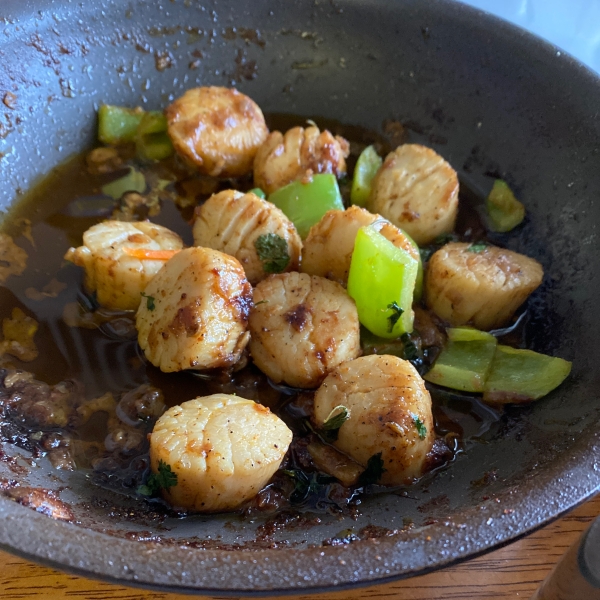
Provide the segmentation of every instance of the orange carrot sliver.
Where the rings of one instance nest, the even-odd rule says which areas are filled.
[[[158,260],[167,261],[181,250],[154,250],[142,248],[124,247],[122,251],[129,256],[142,260]]]

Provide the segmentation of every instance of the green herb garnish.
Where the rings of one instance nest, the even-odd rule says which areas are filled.
[[[418,433],[420,439],[424,439],[426,437],[427,433],[427,428],[417,415],[412,415],[413,421]]]
[[[334,477],[318,473],[311,473],[309,477],[304,471],[297,469],[286,469],[281,471],[293,479],[295,483],[295,488],[290,497],[291,504],[299,504],[305,501],[309,495],[314,494],[320,495],[327,485],[336,481]]]
[[[330,413],[322,426],[322,429],[330,431],[333,430],[338,430],[342,425],[348,419],[350,415],[349,409],[342,405],[339,405],[332,409]]]
[[[152,497],[158,495],[161,489],[167,490],[171,487],[177,485],[178,478],[176,473],[172,471],[170,465],[159,459],[158,468],[158,473],[153,473],[149,476],[145,485],[142,485],[137,488],[137,493],[141,495]]]
[[[404,354],[403,358],[406,360],[412,361],[420,359],[421,357],[418,350],[416,345],[413,341],[410,334],[406,333],[400,337],[403,344]]]
[[[262,305],[260,304],[268,303],[268,300],[264,300],[257,302],[253,305],[255,306]]]
[[[149,296],[147,295],[143,292],[141,292],[141,296],[145,298],[146,298],[146,305],[148,310],[150,311],[154,311],[155,309],[155,299],[153,296]]]
[[[381,457],[383,453],[379,452],[368,459],[366,468],[360,476],[359,483],[364,486],[376,483],[380,480],[383,474],[387,470],[383,467],[384,463]]]
[[[388,305],[387,308],[393,311],[393,314],[388,317],[389,325],[389,330],[390,334],[393,331],[394,327],[400,318],[404,311],[397,303],[398,302],[394,301]]]
[[[277,234],[270,233],[259,236],[254,243],[259,258],[263,264],[263,268],[266,273],[282,273],[290,263],[290,257],[288,251],[288,246],[286,240]]]
[[[467,247],[467,251],[474,253],[480,253],[484,251],[487,247],[487,244],[484,242],[476,242],[478,243],[473,243],[471,244]]]

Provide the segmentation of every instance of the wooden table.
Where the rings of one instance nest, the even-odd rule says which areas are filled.
[[[369,598],[380,600],[392,599],[403,600],[472,600],[496,600],[504,598],[529,598],[552,567],[592,520],[600,514],[600,494],[569,514],[526,538],[499,550],[457,566],[423,576],[390,584],[334,593],[285,597],[289,600],[304,598],[312,600],[363,600]],[[191,596],[144,591],[91,580],[61,573],[0,552],[0,599],[5,600],[41,599],[48,600],[68,599],[81,600],[186,600]]]

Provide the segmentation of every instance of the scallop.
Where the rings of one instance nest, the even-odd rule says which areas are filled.
[[[227,367],[238,361],[249,339],[247,328],[249,311],[252,304],[252,289],[239,262],[233,257],[212,249],[195,247],[183,250],[170,259],[147,287],[145,291],[145,301],[141,303],[136,316],[139,343],[149,361],[164,372],[170,372],[188,369],[198,370]]]
[[[135,310],[140,304],[141,294],[152,279],[163,266],[165,261],[142,259],[127,254],[126,249],[141,250],[179,250],[183,248],[183,242],[179,236],[165,227],[148,222],[125,222],[108,220],[93,226],[83,234],[83,245],[77,248],[70,248],[65,255],[66,259],[85,269],[85,283],[88,290],[95,293],[99,304],[110,309]]]
[[[331,173],[338,178],[346,174],[346,164],[345,160],[349,154],[349,142],[340,136],[335,136],[326,130],[322,132],[315,126],[311,126],[305,129],[301,127],[295,127],[287,131],[284,136],[280,131],[271,132],[266,141],[260,148],[254,161],[254,184],[268,194],[296,180],[302,179],[312,174]]]
[[[178,154],[204,174],[217,177],[240,177],[251,171],[253,162],[258,149],[267,138],[268,130],[262,112],[256,103],[247,96],[234,89],[219,87],[200,87],[189,90],[181,97],[168,106],[165,112],[168,124],[168,133]]]
[[[434,313],[454,326],[469,324],[479,329],[486,330],[502,327],[508,323],[515,312],[541,283],[543,278],[543,268],[537,261],[524,255],[497,247],[463,243],[451,243],[444,246],[433,255],[428,264],[425,276],[425,300],[427,305]]]
[[[435,437],[430,395],[421,377],[411,363],[394,356],[384,355],[369,355],[346,362],[339,366],[327,376],[315,394],[313,419],[317,427],[322,427],[330,417],[340,411],[342,406],[348,411],[348,417],[339,429],[335,447],[366,468],[373,457],[378,457],[382,462],[384,470],[379,482],[388,485],[397,485],[410,483],[421,476],[427,469]]]
[[[402,231],[381,217],[357,206],[353,206],[344,211],[333,210],[326,213],[319,222],[312,227],[305,241],[302,254],[301,271],[313,275],[322,276],[346,285],[356,236],[361,227],[371,225],[396,246],[405,249],[415,260],[419,260],[418,250]]]
[[[410,235],[418,245],[426,245],[442,234],[451,232],[454,228],[458,206],[458,196],[459,184],[456,172],[443,158],[430,148],[414,144],[406,144],[399,147],[387,156],[373,181],[367,208],[373,212],[377,212]]]
[[[272,275],[257,285],[254,291],[255,305],[250,315],[249,326],[251,334],[250,351],[255,364],[276,383],[283,382],[291,386],[302,388],[317,387],[329,371],[344,361],[360,355],[359,322],[355,304],[341,285],[323,278],[293,272],[279,275]]]
[[[176,484],[162,490],[163,498],[176,507],[198,512],[228,511],[236,508],[256,495],[266,484],[279,467],[292,439],[292,433],[285,424],[265,406],[237,396],[221,394],[195,398],[169,409],[158,419],[150,436],[150,457],[152,472],[157,473],[168,466],[176,478]]]
[[[226,190],[214,195],[196,210],[196,216],[193,231],[195,245],[208,247],[219,250],[236,257],[242,265],[251,284],[255,285],[269,274],[298,269],[302,243],[294,225],[281,210],[271,203],[258,197],[252,193],[243,194],[233,190]]]

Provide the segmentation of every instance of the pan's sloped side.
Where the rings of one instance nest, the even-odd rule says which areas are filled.
[[[593,358],[600,353],[600,323],[596,301],[600,291],[599,254],[600,120],[597,101],[600,82],[566,55],[506,24],[458,4],[446,2],[362,0],[330,3],[257,1],[250,4],[231,0],[210,4],[179,2],[90,3],[4,0],[4,38],[0,44],[0,154],[0,204],[4,210],[40,175],[93,141],[95,108],[102,102],[160,108],[189,87],[202,84],[235,85],[255,99],[264,110],[328,117],[378,130],[386,118],[404,122],[413,140],[431,145],[457,168],[465,184],[484,194],[495,176],[506,178],[527,204],[528,218],[519,235],[498,237],[498,243],[537,257],[546,267],[546,283],[534,296],[530,345],[574,361],[573,376],[558,392],[531,407],[511,409],[483,444],[475,444],[448,469],[411,491],[412,497],[378,496],[366,500],[356,529],[370,524],[401,529],[404,516],[413,519],[418,527],[390,536],[340,547],[320,547],[321,541],[345,526],[327,518],[317,527],[285,533],[297,547],[252,551],[201,550],[121,539],[80,526],[55,521],[0,498],[0,545],[23,555],[92,576],[181,590],[194,589],[231,594],[293,591],[373,582],[419,573],[471,556],[516,538],[580,502],[600,485],[598,434],[600,377]],[[223,519],[168,523],[174,540],[185,540],[187,535],[222,535]],[[65,481],[75,502],[96,493],[75,476]],[[96,528],[128,533],[131,523],[116,523],[96,511]],[[444,496],[444,504],[432,515],[418,510],[427,500]],[[235,534],[249,540],[256,534],[256,524],[244,524]],[[472,484],[492,470],[497,478],[484,490]]]

